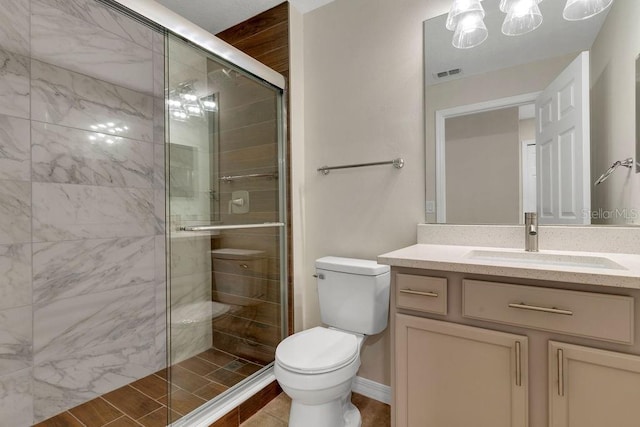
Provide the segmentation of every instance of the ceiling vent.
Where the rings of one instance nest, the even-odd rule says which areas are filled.
[[[456,75],[461,74],[461,68],[456,68],[446,71],[442,71],[435,74],[434,77],[438,78],[439,79]]]

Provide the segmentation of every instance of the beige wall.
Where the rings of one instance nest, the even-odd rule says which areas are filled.
[[[456,224],[511,224],[520,222],[520,176],[519,107],[513,107],[446,119],[445,125],[446,193],[447,223]]]
[[[636,76],[635,63],[640,50],[640,27],[636,19],[640,14],[640,2],[633,0],[622,0],[614,3],[605,23],[591,50],[591,142],[592,175],[593,181],[615,161],[635,156],[635,101],[634,97]],[[638,208],[640,204],[640,175],[626,169],[621,169],[611,176],[606,182],[592,190],[592,209]],[[616,218],[599,222],[619,224],[627,222],[624,218]],[[634,223],[640,223],[640,219],[636,219]]]
[[[519,125],[520,139],[521,141],[530,140],[536,140],[535,129],[535,119],[533,118],[531,119],[526,119],[520,120]]]
[[[302,224],[305,232],[296,238],[303,249],[296,248],[296,255],[303,255],[296,262],[296,298],[303,300],[294,302],[302,322],[296,324],[296,328],[308,328],[320,323],[316,283],[312,277],[315,258],[332,255],[374,259],[378,254],[416,243],[416,224],[424,221],[424,146],[422,21],[448,11],[450,0],[389,0],[372,2],[368,0],[337,0],[303,16],[304,49],[296,55],[304,55],[304,92],[293,96],[304,96],[304,141],[294,134],[292,158],[304,157],[304,176],[299,164],[294,167],[294,226]],[[360,376],[385,384],[391,383],[388,332],[368,339],[363,352]],[[315,169],[321,166],[387,160],[401,156],[406,160],[406,166],[400,170],[385,166],[331,172],[329,176],[322,176]],[[293,117],[293,130],[302,125]],[[300,89],[292,80],[292,90]]]
[[[570,54],[529,64],[508,68],[491,73],[474,76],[430,86],[426,90],[426,100],[425,104],[426,114],[426,200],[436,200],[435,173],[435,115],[436,111],[449,108],[541,91],[575,58],[577,54]],[[435,214],[426,217],[427,222],[435,222]]]

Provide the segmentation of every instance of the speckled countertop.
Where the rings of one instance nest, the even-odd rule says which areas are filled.
[[[635,289],[640,289],[640,255],[613,253],[598,253],[570,251],[543,250],[537,253],[526,253],[521,249],[433,244],[417,244],[378,256],[378,262],[396,267],[402,267],[489,275],[498,276],[584,284]]]

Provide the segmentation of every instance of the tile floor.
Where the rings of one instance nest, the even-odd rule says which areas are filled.
[[[287,427],[288,421],[291,399],[284,393],[283,392],[245,422],[241,424],[241,427]],[[390,426],[390,406],[353,392],[352,401],[356,407],[360,410],[362,418],[362,427],[386,427]]]
[[[160,371],[78,406],[38,424],[34,427],[165,427],[169,421],[174,421],[185,415],[262,368],[262,366],[234,356],[216,349],[210,349],[170,368],[172,391],[169,404],[168,388],[168,369]],[[169,416],[169,405],[172,411]]]

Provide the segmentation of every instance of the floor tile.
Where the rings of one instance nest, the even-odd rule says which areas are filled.
[[[133,387],[144,394],[154,399],[157,399],[164,396],[168,393],[168,385],[167,381],[155,375],[150,375],[130,384]]]
[[[131,418],[124,416],[104,426],[105,427],[140,427],[140,424],[131,419]]]
[[[201,398],[183,390],[177,390],[179,391],[172,392],[169,397],[169,407],[173,410],[183,415],[185,415],[207,402]]]
[[[241,425],[241,427],[287,427],[287,422],[286,422],[266,413],[261,411],[256,414]]]
[[[138,420],[139,423],[146,427],[165,427],[170,423],[180,418],[180,414],[173,412],[172,411],[171,420],[168,420],[168,409],[165,407],[163,407],[143,417]]]
[[[239,373],[239,374],[248,376],[253,374],[263,368],[263,366],[249,362],[244,362],[243,360],[244,364],[242,366],[235,370],[235,372]]]
[[[63,412],[63,413],[37,424],[33,427],[83,427],[82,423],[81,423],[68,412]]]
[[[106,394],[102,397],[127,415],[134,419],[140,418],[152,412],[161,407],[159,403],[146,396],[129,386],[126,386]]]
[[[87,402],[68,411],[88,427],[100,427],[125,415],[100,397]]]
[[[218,369],[218,370],[206,376],[206,378],[229,387],[233,386],[241,381],[246,378],[246,377],[235,372],[229,371],[225,369]]]
[[[193,357],[191,358],[179,363],[178,365],[191,371],[199,375],[205,376],[220,368],[220,366],[214,364],[204,359],[197,357]]]
[[[229,387],[214,382],[210,382],[210,383],[199,389],[193,392],[197,396],[202,398],[208,401],[214,398],[228,389]]]
[[[192,392],[208,384],[208,380],[182,367],[177,366],[171,368],[170,382],[187,391]]]
[[[224,352],[212,348],[207,350],[204,352],[197,355],[197,357],[204,359],[219,366],[223,366],[231,362],[237,358]]]
[[[360,411],[362,418],[362,427],[386,427],[390,426],[390,406],[381,402],[371,399],[357,393],[353,393],[352,398],[353,403]]]
[[[263,410],[271,415],[284,421],[288,421],[290,412],[291,404],[291,399],[284,393],[282,393],[265,406]]]

